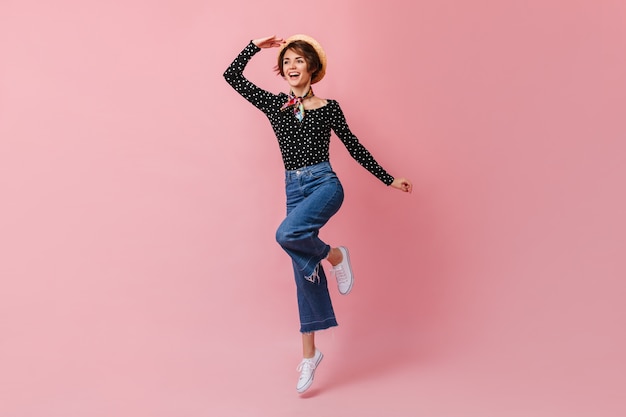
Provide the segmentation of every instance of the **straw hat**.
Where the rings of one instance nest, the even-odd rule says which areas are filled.
[[[318,55],[320,60],[321,66],[316,76],[311,80],[311,84],[319,82],[324,76],[326,71],[327,63],[327,58],[324,50],[320,44],[313,38],[307,35],[301,34],[297,34],[291,36],[285,40],[285,43],[279,47],[278,55],[280,56],[282,52],[290,43],[294,41],[299,40],[306,42],[314,48]]]

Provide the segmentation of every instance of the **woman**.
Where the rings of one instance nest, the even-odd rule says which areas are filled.
[[[338,210],[343,202],[343,189],[329,162],[329,147],[332,130],[336,133],[354,159],[385,184],[405,192],[412,192],[412,183],[404,178],[394,178],[383,169],[350,131],[337,101],[317,97],[310,86],[324,78],[326,67],[326,55],[317,41],[305,35],[295,35],[286,40],[273,36],[257,39],[250,42],[231,64],[224,74],[226,81],[240,94],[259,109],[268,117],[278,141],[286,172],[287,215],[277,230],[276,239],[292,260],[295,276],[303,349],[303,359],[298,368],[300,374],[296,390],[301,394],[312,385],[315,370],[324,355],[315,347],[314,332],[337,325],[327,285],[326,276],[321,263],[324,259],[332,266],[340,294],[349,294],[354,280],[348,250],[344,247],[330,247],[318,237],[319,231]],[[286,81],[291,93],[273,94],[256,86],[243,76],[244,68],[253,55],[266,48],[279,48],[276,70]]]

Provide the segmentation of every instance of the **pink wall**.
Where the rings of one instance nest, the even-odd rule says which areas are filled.
[[[3,0],[0,8],[0,413],[3,417],[388,415],[393,416],[624,416],[623,391],[626,381],[624,219],[626,56],[625,2],[584,0],[388,2],[318,1],[309,6],[297,3],[126,0],[122,2]],[[282,170],[278,150],[266,119],[228,87],[220,74],[252,37],[311,33],[327,48],[329,72],[315,93],[340,101],[352,129],[388,171],[414,179],[415,191],[410,196],[388,189],[357,165],[339,143],[331,147],[334,166],[347,190],[344,207],[323,232],[329,243],[350,245],[357,280],[354,292],[345,299],[332,290],[341,327],[318,337],[327,357],[309,398],[295,396],[295,366],[299,359],[298,323],[289,260],[274,242],[274,231],[283,216]],[[251,62],[246,75],[274,93],[285,87],[271,71],[275,53],[263,51]]]

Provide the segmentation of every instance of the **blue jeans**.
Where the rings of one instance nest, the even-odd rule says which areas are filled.
[[[321,262],[329,253],[330,247],[318,237],[319,231],[339,209],[343,201],[344,195],[342,185],[328,162],[322,163],[292,171],[286,171],[285,179],[287,204],[287,215],[276,232],[276,240],[292,259],[297,291],[298,306],[301,326],[300,331],[306,333],[325,329],[337,325],[328,289],[326,277]]]

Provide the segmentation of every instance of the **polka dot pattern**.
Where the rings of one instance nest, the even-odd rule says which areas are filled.
[[[286,93],[273,94],[258,87],[244,77],[243,72],[248,62],[260,49],[251,42],[237,57],[224,73],[225,79],[235,90],[267,116],[277,138],[285,169],[293,170],[323,162],[329,161],[329,149],[332,129],[342,142],[353,158],[361,165],[387,185],[391,184],[394,178],[385,171],[375,160],[368,150],[361,144],[356,136],[351,132],[344,115],[337,101],[328,99],[325,106],[315,109],[305,110],[305,116],[302,122],[298,121],[291,110],[281,111],[281,106],[289,100]]]

